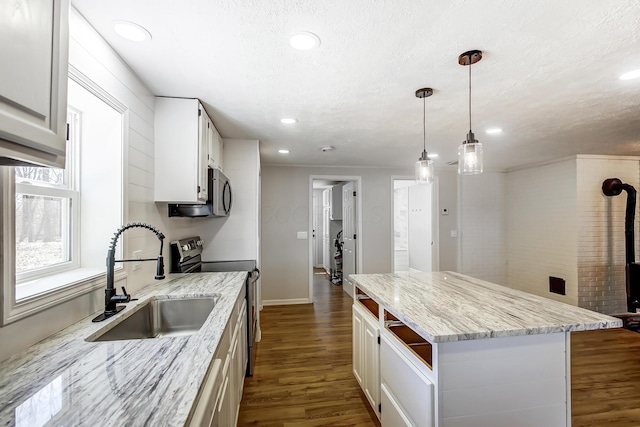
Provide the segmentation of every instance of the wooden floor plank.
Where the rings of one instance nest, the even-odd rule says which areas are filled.
[[[322,275],[314,275],[315,304],[265,307],[261,313],[262,339],[258,346],[257,359],[254,376],[246,379],[238,426],[287,427],[346,426],[368,427],[380,425],[353,376],[351,360],[351,300],[340,287],[334,286]],[[620,329],[571,333],[572,421],[573,427],[640,427],[640,334]]]

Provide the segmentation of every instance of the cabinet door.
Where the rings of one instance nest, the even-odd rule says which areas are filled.
[[[69,0],[24,0],[0,2],[0,56],[0,143],[0,156],[50,166],[64,167],[66,140],[66,117],[67,101]]]
[[[237,418],[239,406],[238,390],[241,389],[240,379],[238,375],[241,359],[239,351],[239,331],[238,324],[236,324],[236,328],[232,342],[230,352],[230,366],[229,373],[230,395],[229,400],[230,414],[232,423],[230,425],[236,426],[237,422]]]
[[[199,129],[197,145],[198,144],[197,150],[198,152],[198,199],[201,201],[206,201],[208,197],[208,127],[210,121],[203,107],[199,104]]]
[[[215,130],[211,121],[207,116],[207,163],[209,168],[215,168],[215,153],[214,146]]]
[[[224,141],[222,137],[216,131],[217,139],[217,147],[218,157],[217,166],[219,170],[224,171]]]
[[[378,342],[379,332],[379,328],[376,322],[368,315],[363,317],[363,356],[364,360],[363,375],[363,390],[367,398],[374,409],[378,408],[379,398],[380,383],[379,376],[379,347]]]
[[[189,424],[190,427],[209,427],[212,423],[217,411],[217,400],[219,392],[219,388],[222,382],[219,379],[222,364],[220,359],[215,359],[210,366],[205,380],[199,394],[197,403]]]
[[[342,220],[343,199],[342,184],[338,184],[333,186],[330,190],[331,198],[331,220]]]
[[[362,316],[356,308],[355,303],[352,309],[352,338],[353,344],[352,348],[353,354],[353,373],[360,386],[364,388],[363,381],[363,348],[362,339],[363,323]]]

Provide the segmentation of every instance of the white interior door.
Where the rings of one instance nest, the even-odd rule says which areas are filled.
[[[408,188],[409,193],[408,200],[408,248],[409,268],[426,272],[432,271],[432,246],[433,242],[432,235],[432,184],[417,184]]]
[[[313,253],[313,266],[320,269],[323,265],[323,231],[322,214],[323,210],[322,199],[322,190],[313,190],[313,214],[312,218],[313,226],[312,232],[313,244],[312,243]]]
[[[328,189],[323,190],[322,205],[322,263],[328,274],[331,265],[330,242],[330,195],[330,190]]]
[[[343,252],[343,289],[353,298],[353,286],[348,279],[348,274],[356,274],[356,238],[356,197],[355,192],[356,188],[354,182],[349,182],[343,186],[343,237],[344,241]]]

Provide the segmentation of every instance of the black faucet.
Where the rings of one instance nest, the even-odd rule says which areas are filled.
[[[165,237],[159,230],[152,226],[144,223],[130,223],[119,228],[112,239],[107,254],[106,262],[107,270],[107,280],[105,292],[105,308],[104,312],[92,320],[92,322],[100,322],[116,314],[120,311],[124,309],[124,306],[117,306],[116,303],[126,303],[131,301],[131,296],[127,294],[126,289],[122,287],[123,295],[118,295],[114,285],[114,270],[116,262],[130,262],[153,261],[157,261],[157,266],[155,280],[161,280],[165,278],[164,271],[163,254],[162,256],[163,246],[163,240]],[[154,232],[160,241],[160,250],[158,258],[142,259],[131,259],[115,260],[115,250],[119,236],[126,230],[131,228],[145,228]]]

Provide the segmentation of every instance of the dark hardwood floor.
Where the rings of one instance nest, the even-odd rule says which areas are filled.
[[[239,426],[376,426],[380,425],[353,376],[351,356],[351,300],[340,287],[331,285],[324,275],[314,275],[315,304],[265,307],[261,313],[262,339],[258,346],[256,367],[254,377],[245,379],[244,393],[239,416]],[[571,338],[572,410],[572,427],[640,427],[640,334],[620,329],[573,333]]]
[[[572,361],[571,365],[572,383],[572,427],[594,427],[598,426],[619,427],[633,427],[640,426],[640,334],[624,329],[588,331],[573,333],[571,349]]]
[[[245,379],[244,391],[239,416],[238,426],[368,426],[380,426],[352,373],[351,309],[352,301],[341,287],[332,285],[322,273],[314,276],[314,304],[283,306],[267,306],[261,311],[262,340],[258,345],[256,365],[253,377]]]

